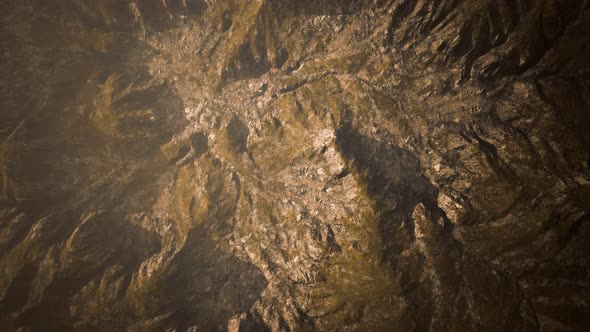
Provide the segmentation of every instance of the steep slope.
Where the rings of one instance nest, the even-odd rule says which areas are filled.
[[[2,64],[0,131],[0,328],[10,331],[164,331],[314,331],[450,330],[455,331],[582,331],[590,328],[590,247],[585,238],[590,235],[590,6],[587,1],[395,0],[388,1],[184,0],[142,1],[32,0],[23,2],[0,1]]]

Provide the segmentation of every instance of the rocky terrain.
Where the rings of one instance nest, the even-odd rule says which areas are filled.
[[[0,331],[589,331],[590,323],[590,6],[587,0],[299,0],[0,0]]]

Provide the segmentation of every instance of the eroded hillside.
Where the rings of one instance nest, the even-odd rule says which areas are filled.
[[[581,0],[375,0],[371,1],[203,0],[42,0],[0,1],[0,45],[0,329],[10,331],[425,331],[581,331],[590,329],[590,4]]]

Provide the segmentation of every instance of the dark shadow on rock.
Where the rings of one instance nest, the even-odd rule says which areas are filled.
[[[209,146],[208,145],[208,139],[207,137],[204,133],[200,132],[196,133],[191,136],[191,145],[193,150],[195,154],[195,158],[199,157],[203,154],[208,151]]]
[[[239,153],[246,152],[247,150],[247,142],[249,134],[249,130],[247,126],[239,119],[237,117],[233,117],[229,123],[227,127],[227,131],[231,146]]]
[[[41,81],[35,77],[49,71],[52,75],[39,86],[34,84],[21,88],[31,102],[21,104],[21,94],[14,95],[5,105],[22,105],[11,110],[21,115],[6,117],[14,133],[6,163],[7,175],[19,190],[16,202],[10,202],[23,216],[23,229],[17,229],[13,238],[1,248],[11,259],[3,266],[14,266],[16,278],[8,277],[8,291],[0,303],[0,322],[13,313],[10,324],[18,323],[36,330],[51,330],[68,331],[74,329],[70,306],[73,294],[79,295],[86,284],[100,279],[113,265],[122,266],[123,289],[128,286],[132,275],[143,261],[160,250],[159,239],[155,234],[129,222],[126,217],[135,213],[148,211],[157,197],[159,181],[167,166],[159,147],[185,125],[181,99],[165,84],[153,85],[146,64],[135,59],[153,52],[148,46],[128,35],[114,33],[111,48],[106,54],[93,49],[84,52],[66,51],[78,47],[65,31],[70,26],[55,24],[61,20],[37,19],[47,9],[49,18],[60,17],[69,22],[89,21],[86,27],[112,31],[102,25],[100,14],[93,15],[93,6],[113,6],[115,12],[124,7],[118,1],[88,2],[89,8],[84,9],[83,1],[79,1],[80,6],[69,7],[64,4],[45,2],[31,16],[31,25],[44,42],[36,53],[19,53],[26,61],[13,61],[15,73],[27,73],[21,79],[32,82]],[[49,269],[57,273],[53,276],[45,276],[41,266],[52,250],[61,253],[71,237],[71,252],[49,257]],[[107,211],[95,220],[82,224],[82,215],[98,210]],[[32,293],[44,289],[39,302],[24,308]],[[35,284],[40,277],[50,279],[47,288]],[[13,222],[11,215],[1,215],[0,225]],[[22,46],[15,40],[8,45],[15,49]],[[29,235],[32,225],[36,225],[35,237]],[[129,315],[126,327],[136,323]],[[44,60],[38,63],[29,59],[38,57]],[[48,218],[42,226],[37,221]],[[78,228],[77,235],[71,235]]]
[[[51,275],[43,275],[40,263],[25,265],[0,302],[0,312],[18,312],[15,321],[21,326],[26,326],[35,331],[68,331],[77,329],[72,324],[71,300],[75,294],[83,293],[83,288],[93,282],[99,281],[106,274],[108,269],[117,266],[125,288],[129,284],[133,272],[137,270],[143,261],[160,250],[161,245],[156,234],[123,220],[115,214],[96,215],[78,227],[76,234],[71,237],[60,259],[56,259],[56,264],[45,268],[53,271]],[[43,291],[40,303],[27,307],[26,305],[32,290],[39,290],[38,282],[46,282],[49,278],[49,283]],[[116,314],[125,314],[125,312],[115,313],[112,308],[99,308],[102,312],[110,312],[108,320],[120,319]],[[82,322],[94,329],[106,323],[96,316],[92,322]],[[126,322],[119,321],[127,326],[134,322],[128,317]],[[86,308],[90,313],[98,309]],[[52,238],[45,238],[51,242]],[[100,301],[99,297],[94,300]]]
[[[170,271],[164,278],[158,296],[162,304],[164,311],[173,313],[165,324],[166,328],[173,327],[180,331],[185,331],[188,327],[197,325],[199,330],[212,331],[226,331],[228,320],[238,314],[247,313],[257,300],[262,292],[267,287],[267,282],[262,273],[257,267],[219,249],[214,241],[210,239],[207,230],[201,226],[190,233],[187,242],[182,250],[172,261]],[[255,321],[251,320],[247,325],[256,326]]]
[[[437,204],[438,189],[421,173],[420,164],[418,158],[410,152],[388,143],[375,140],[360,134],[349,124],[344,124],[337,133],[337,142],[346,159],[350,160],[366,182],[368,193],[376,203],[377,210],[380,215],[379,225],[384,247],[384,260],[389,261],[403,250],[415,238],[412,214],[416,206],[420,203],[424,204],[430,217],[434,220],[443,219],[450,231],[450,224],[444,212]],[[400,234],[400,225],[406,230],[406,238]]]

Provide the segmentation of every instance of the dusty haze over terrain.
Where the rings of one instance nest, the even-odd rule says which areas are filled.
[[[75,0],[0,0],[0,331],[589,331],[590,321],[590,3],[582,0]]]

